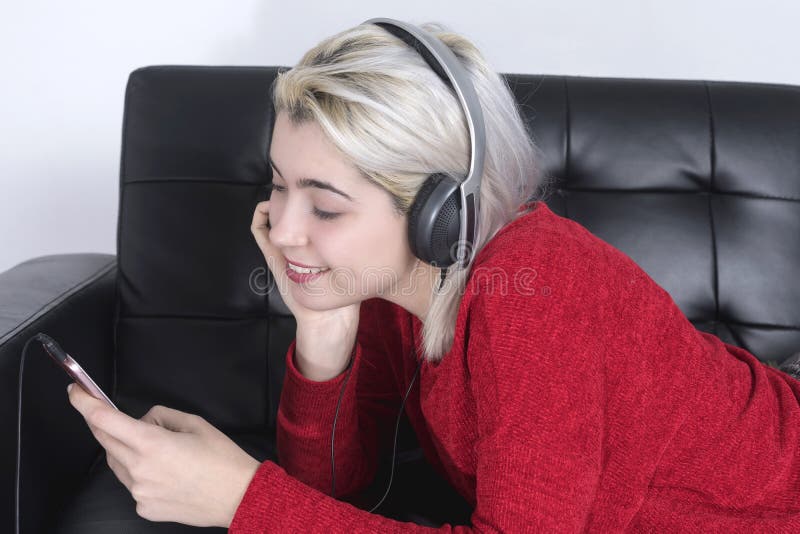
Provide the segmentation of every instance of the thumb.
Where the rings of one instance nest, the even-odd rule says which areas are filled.
[[[155,405],[140,419],[141,421],[157,425],[169,430],[177,432],[198,432],[201,427],[202,418],[196,415],[187,413],[160,405]]]

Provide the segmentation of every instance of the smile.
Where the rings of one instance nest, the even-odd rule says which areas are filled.
[[[310,274],[308,273],[314,274],[328,270],[328,268],[309,268],[301,267],[294,265],[289,262],[287,262],[288,267],[295,272],[303,274]]]

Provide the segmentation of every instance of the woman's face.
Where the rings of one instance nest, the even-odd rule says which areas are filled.
[[[322,275],[307,283],[288,282],[294,299],[310,309],[321,310],[336,308],[378,296],[397,302],[410,298],[399,293],[410,289],[409,278],[417,262],[410,249],[407,238],[407,217],[399,215],[394,211],[389,194],[363,177],[338,151],[315,122],[293,125],[284,111],[276,116],[269,154],[273,175],[273,189],[270,199],[270,240],[283,254],[288,263],[294,261],[308,266],[328,268]]]

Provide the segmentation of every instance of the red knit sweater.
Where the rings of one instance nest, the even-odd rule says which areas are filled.
[[[503,227],[478,254],[459,309],[453,348],[437,366],[424,362],[404,409],[428,460],[473,507],[470,527],[444,525],[438,530],[464,532],[800,532],[800,381],[765,365],[748,352],[695,329],[667,293],[625,254],[539,202],[533,210]],[[324,383],[305,379],[294,366],[294,341],[286,354],[286,372],[277,419],[278,464],[265,460],[254,476],[236,512],[229,532],[404,532],[437,530],[372,514],[331,496],[330,438],[336,405],[346,372]],[[421,339],[421,321],[400,307],[378,298],[363,301],[351,376],[345,388],[336,428],[336,497],[362,491],[375,477],[377,450],[391,450],[397,412],[416,368],[411,347]]]

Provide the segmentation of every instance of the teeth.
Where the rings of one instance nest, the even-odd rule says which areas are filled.
[[[328,270],[328,268],[305,268],[297,266],[287,262],[288,266],[294,271],[300,273],[306,274],[311,273],[316,273]]]

